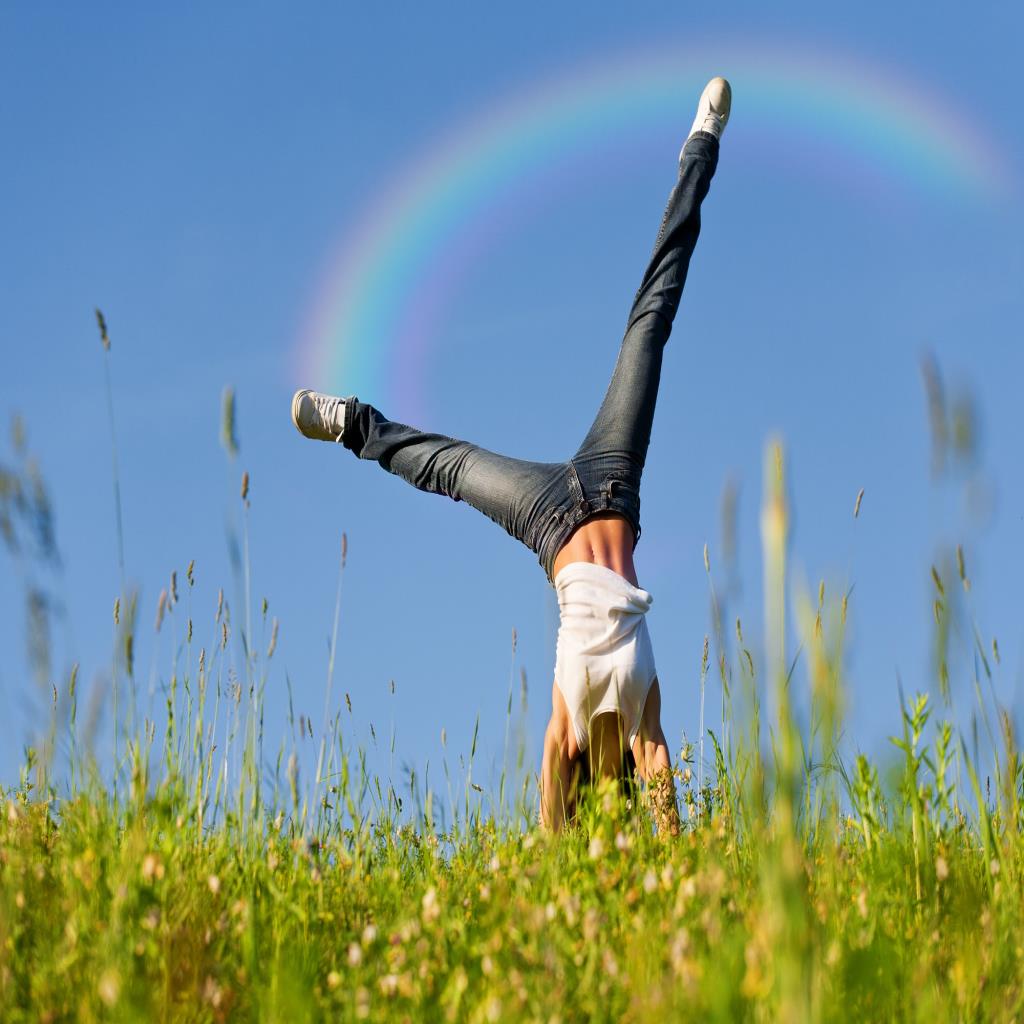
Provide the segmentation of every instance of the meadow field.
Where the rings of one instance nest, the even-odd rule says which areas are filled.
[[[709,557],[705,555],[713,608],[700,679],[717,704],[698,743],[681,749],[675,770],[684,827],[680,837],[657,836],[642,788],[635,785],[586,790],[574,826],[556,838],[537,828],[534,766],[511,767],[494,792],[472,782],[473,749],[465,752],[465,770],[437,794],[414,779],[401,795],[371,771],[342,711],[321,731],[302,717],[281,737],[263,722],[264,687],[276,644],[276,625],[254,608],[261,640],[246,626],[244,673],[226,671],[236,626],[223,599],[199,636],[191,611],[192,566],[182,566],[161,596],[155,628],[172,612],[180,628],[160,715],[137,713],[136,600],[127,588],[114,602],[115,647],[103,710],[81,697],[77,670],[50,681],[49,727],[27,748],[20,777],[0,784],[0,1020],[11,1023],[71,1021],[734,1021],[1014,1021],[1024,1014],[1022,767],[1010,715],[989,685],[1000,650],[971,617],[963,549],[922,570],[934,592],[935,692],[894,696],[891,714],[896,767],[843,749],[844,639],[855,605],[848,593],[793,588],[787,568],[790,517],[783,446],[766,445],[761,520],[764,570],[764,649],[753,655],[740,621],[722,621]],[[45,485],[28,459],[3,470],[0,520],[10,556],[46,558],[49,515]],[[967,736],[952,719],[950,691],[974,693],[977,734]],[[304,765],[295,747],[296,728],[311,738],[316,764]],[[225,444],[233,435],[231,400],[225,402]],[[800,652],[788,649],[785,637],[797,632]]]

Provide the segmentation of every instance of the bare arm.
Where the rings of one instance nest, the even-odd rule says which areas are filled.
[[[655,679],[650,689],[641,720],[640,730],[633,744],[633,750],[638,772],[647,786],[647,794],[659,836],[666,838],[679,835],[680,827],[674,781],[671,768],[671,758],[661,724],[661,702],[659,681]]]
[[[570,790],[575,741],[566,705],[558,689],[554,685],[552,695],[552,714],[545,733],[541,775],[541,820],[543,825],[554,832],[560,832],[572,809],[572,797]]]

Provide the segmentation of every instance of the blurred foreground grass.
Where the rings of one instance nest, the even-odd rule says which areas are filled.
[[[268,819],[262,832],[231,819],[203,831],[180,780],[167,779],[115,806],[109,794],[89,789],[56,803],[34,800],[27,787],[7,794],[0,834],[0,995],[4,1021],[109,1020],[611,1020],[680,1019],[695,1013],[712,1020],[1014,1020],[1020,1013],[1024,920],[1019,829],[999,813],[972,823],[958,813],[942,816],[922,779],[917,797],[887,808],[873,792],[869,766],[861,764],[854,784],[858,813],[786,833],[775,815],[746,827],[720,802],[711,818],[670,843],[655,840],[643,808],[629,808],[613,790],[588,800],[579,828],[558,838],[477,819],[451,835],[366,821],[354,827],[304,830],[282,812]]]

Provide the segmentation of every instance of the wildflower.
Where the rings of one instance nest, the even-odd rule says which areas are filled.
[[[371,923],[364,928],[362,935],[362,945],[367,946],[372,945],[375,941],[378,935],[377,927]]]
[[[341,975],[336,971],[333,970],[328,973],[326,981],[329,990],[335,990],[341,983]]]
[[[857,896],[857,909],[862,919],[866,919],[868,915],[868,895],[866,889],[862,889]]]
[[[544,913],[546,921],[550,922],[554,921],[557,914],[557,909],[554,903],[549,901],[546,905]]]
[[[366,988],[362,986],[356,990],[355,1003],[356,1018],[366,1020],[370,1014],[370,993]]]
[[[615,845],[617,850],[621,852],[626,852],[630,846],[630,839],[621,831],[617,831],[615,838]]]
[[[219,893],[221,886],[221,882],[219,878],[216,874],[210,874],[207,879],[207,884],[211,893],[215,895]]]
[[[502,1015],[502,1005],[500,999],[496,996],[492,995],[489,999],[486,1006],[486,1019],[490,1022],[496,1022],[500,1020]]]
[[[993,876],[997,876],[1000,872],[1000,864],[997,858],[993,858],[990,864],[990,871]]]
[[[215,1009],[221,1006],[223,999],[223,990],[213,977],[208,975],[205,980],[203,993],[204,997]]]
[[[649,895],[653,893],[657,888],[658,883],[656,873],[650,868],[646,873],[643,880],[643,887],[645,892]]]
[[[481,961],[481,971],[486,976],[490,976],[494,970],[494,965],[490,955],[485,954]]]
[[[141,868],[142,879],[147,882],[151,882],[154,878],[158,880],[164,878],[164,867],[158,856],[150,852],[144,857]]]
[[[935,867],[937,880],[941,882],[945,881],[949,875],[949,868],[945,858],[939,855],[936,860]]]
[[[361,948],[358,944],[353,942],[348,946],[348,964],[353,967],[359,966],[362,961],[363,954]]]
[[[108,1007],[113,1007],[117,1002],[120,994],[121,984],[121,978],[116,969],[110,968],[101,974],[98,984],[98,994],[102,1002]]]
[[[422,915],[425,923],[430,923],[436,920],[440,915],[440,906],[435,887],[430,887],[423,896],[422,901]]]
[[[578,895],[574,894],[565,900],[564,905],[564,909],[566,921],[570,928],[575,926],[581,906],[581,901]]]
[[[618,973],[618,964],[616,959],[611,950],[606,949],[603,958],[603,964],[604,972],[610,977],[615,977]]]
[[[603,856],[604,850],[604,841],[598,836],[594,836],[591,840],[588,849],[589,857],[594,860],[598,860]]]
[[[379,986],[383,994],[389,996],[394,995],[398,987],[398,979],[397,975],[390,973],[379,978]]]
[[[491,873],[496,873],[500,870],[501,864],[500,860],[497,854],[495,854],[490,861],[488,867]]]

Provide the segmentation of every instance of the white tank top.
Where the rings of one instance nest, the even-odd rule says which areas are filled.
[[[619,712],[630,746],[636,738],[647,695],[656,674],[653,651],[645,616],[652,603],[652,596],[609,568],[589,563],[575,562],[564,566],[553,579],[560,607],[560,623],[556,648],[555,681],[567,705],[581,752],[588,747],[591,722],[596,715],[609,711]]]

